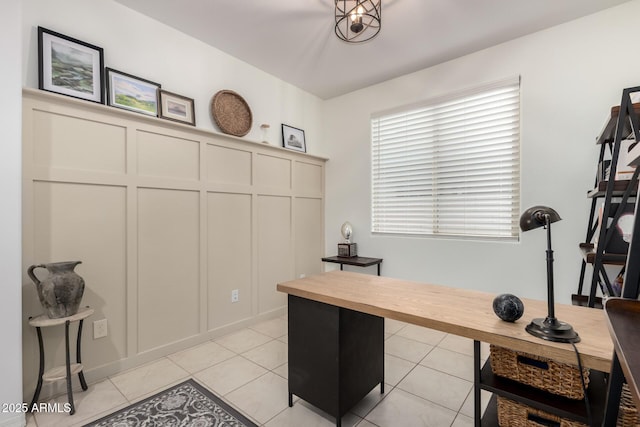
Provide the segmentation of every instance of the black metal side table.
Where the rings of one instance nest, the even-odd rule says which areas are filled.
[[[75,414],[75,408],[73,400],[71,381],[73,374],[78,374],[82,389],[86,390],[88,389],[83,372],[83,367],[81,363],[81,341],[83,321],[94,313],[94,309],[88,306],[80,309],[75,315],[61,318],[51,319],[45,314],[40,315],[34,318],[29,318],[29,325],[36,328],[38,339],[40,360],[38,382],[29,410],[31,410],[38,399],[44,381],[50,382],[62,379],[66,379],[68,400],[71,408],[70,415]],[[61,325],[65,324],[65,340],[66,362],[65,366],[57,366],[44,373],[45,358],[43,341],[41,328]],[[69,332],[69,323],[79,321],[76,348],[76,363],[70,364]]]
[[[323,257],[321,261],[340,264],[340,270],[343,270],[343,265],[350,265],[362,267],[366,267],[374,265],[377,265],[377,275],[380,276],[381,264],[383,260],[382,258],[354,257],[347,257],[334,256],[330,257]]]

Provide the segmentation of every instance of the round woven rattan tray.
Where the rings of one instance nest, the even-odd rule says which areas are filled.
[[[211,102],[211,114],[216,124],[222,132],[240,137],[245,135],[250,131],[252,124],[252,113],[247,103],[240,95],[233,91],[229,90],[221,90],[214,95]]]

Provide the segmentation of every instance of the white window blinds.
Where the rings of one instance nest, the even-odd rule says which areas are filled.
[[[372,118],[372,232],[482,238],[506,240],[517,240],[519,208],[519,78],[516,78],[405,111],[382,115]]]

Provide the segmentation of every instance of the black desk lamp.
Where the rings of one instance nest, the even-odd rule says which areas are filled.
[[[548,314],[545,319],[539,318],[534,319],[525,328],[527,332],[539,338],[555,342],[572,343],[579,342],[580,338],[574,330],[572,326],[555,318],[554,307],[553,264],[553,252],[551,248],[551,229],[550,224],[561,220],[560,216],[554,209],[544,206],[535,206],[526,210],[520,217],[520,228],[524,232],[538,228],[543,227],[547,229],[547,248],[546,252],[547,270],[547,284]]]

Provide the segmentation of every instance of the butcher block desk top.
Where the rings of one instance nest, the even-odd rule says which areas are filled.
[[[518,321],[511,323],[500,320],[493,311],[492,304],[495,294],[471,290],[462,289],[344,271],[333,271],[278,284],[276,290],[292,295],[382,317],[393,319],[543,357],[566,363],[577,365],[575,352],[571,345],[546,341],[535,337],[525,331],[525,326],[534,318],[545,318],[547,313],[547,302],[522,298],[525,309],[524,314]],[[613,346],[603,310],[570,305],[556,304],[555,313],[557,318],[572,325],[582,339],[576,345],[581,355],[583,366],[609,373],[613,352]]]

